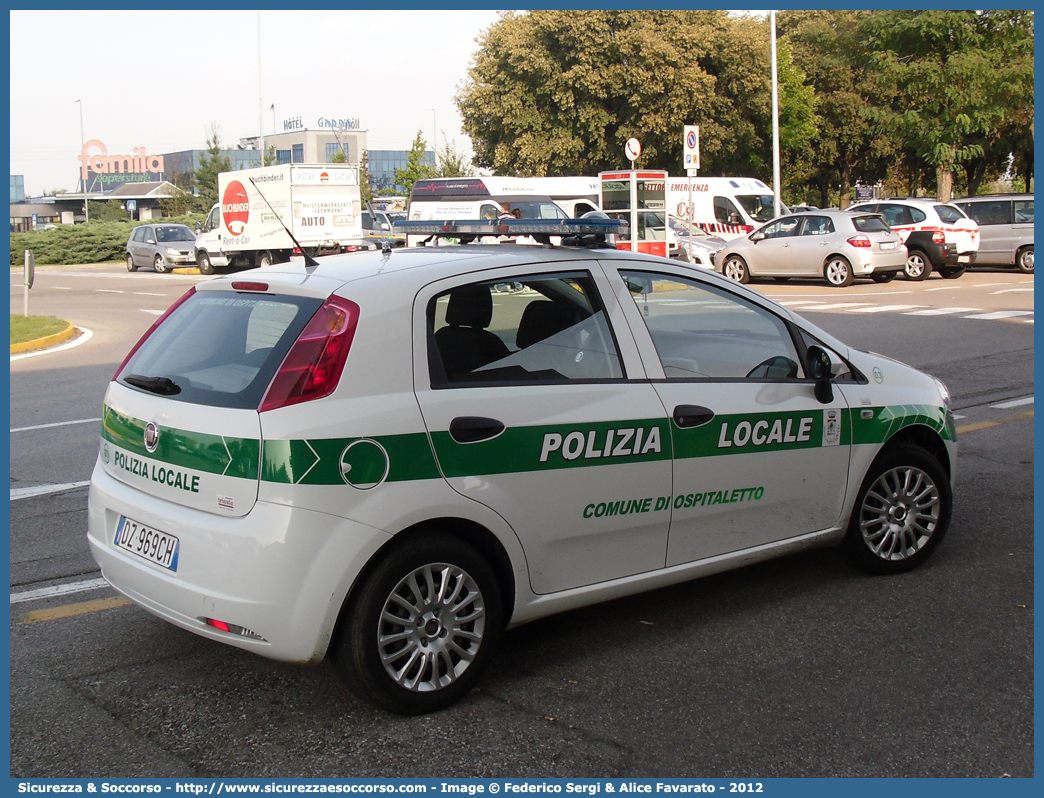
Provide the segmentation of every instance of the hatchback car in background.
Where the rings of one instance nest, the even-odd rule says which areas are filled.
[[[461,244],[349,254],[237,273],[197,284],[158,319],[117,370],[104,398],[99,452],[89,491],[88,541],[106,580],[150,613],[204,637],[283,661],[315,662],[329,655],[344,681],[364,700],[406,715],[444,708],[466,694],[488,665],[501,630],[548,615],[823,545],[840,544],[859,565],[875,574],[904,572],[926,562],[948,530],[957,436],[942,382],[888,358],[853,349],[779,304],[719,275],[670,260],[615,249],[606,234],[623,228],[609,219],[403,222],[397,232],[479,241],[500,234],[537,237],[545,246]]]
[[[793,277],[822,278],[836,287],[850,286],[856,277],[870,277],[879,282],[891,281],[906,263],[906,250],[899,236],[891,230],[879,214],[841,211],[812,211],[779,217],[747,235],[733,240],[715,256],[715,264],[726,277],[744,283],[752,278],[767,277],[786,279]]]
[[[908,250],[907,261],[902,273],[908,279],[918,281],[927,279],[934,269],[945,278],[952,279],[960,277],[971,263],[975,262],[979,243],[979,226],[958,207],[928,199],[911,198],[870,201],[849,206],[848,211],[875,212],[882,214],[890,227],[901,236]]]
[[[134,271],[138,268],[151,265],[157,273],[168,273],[174,267],[195,265],[195,233],[188,226],[177,224],[144,224],[135,227],[130,236],[126,248],[126,263],[128,271]]]
[[[677,250],[670,254],[694,265],[713,270],[713,256],[726,246],[727,241],[722,237],[706,232],[703,228],[680,217],[669,215],[669,224]]]
[[[978,224],[980,236],[979,247],[975,264],[1013,266],[1025,273],[1033,274],[1034,247],[1034,196],[1030,194],[1012,194],[1008,195],[984,195],[956,200],[952,202]]]

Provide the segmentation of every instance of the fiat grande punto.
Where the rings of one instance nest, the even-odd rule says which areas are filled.
[[[197,284],[160,318],[120,365],[104,397],[99,453],[89,493],[89,544],[106,580],[141,607],[185,630],[268,657],[304,663],[330,658],[353,692],[383,708],[405,714],[433,711],[460,699],[480,677],[503,630],[548,615],[818,546],[838,545],[864,569],[886,575],[914,568],[927,560],[948,530],[957,439],[947,389],[939,380],[888,358],[853,349],[789,310],[721,275],[608,246],[595,221],[504,220],[492,222],[419,223],[472,243],[357,253],[239,273]],[[563,245],[482,244],[508,226],[512,239],[561,240]]]

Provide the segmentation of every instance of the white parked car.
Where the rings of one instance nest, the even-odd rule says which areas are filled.
[[[202,282],[177,301],[132,350],[105,392],[101,442],[89,494],[89,544],[106,580],[141,607],[198,635],[281,660],[311,662],[330,656],[349,686],[365,700],[399,713],[430,712],[460,699],[480,677],[502,630],[537,618],[814,547],[840,543],[861,566],[878,574],[906,571],[926,561],[948,530],[957,436],[942,382],[888,358],[853,349],[794,313],[721,275],[599,244],[615,221],[582,220],[406,223],[402,232],[448,234],[462,241],[498,234],[564,237],[567,246],[479,245],[433,246],[331,256],[314,265],[285,263]]]

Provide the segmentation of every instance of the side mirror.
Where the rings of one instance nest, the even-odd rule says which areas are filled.
[[[765,239],[765,234],[759,230],[758,232],[752,233],[749,238],[753,242],[757,242]]]
[[[738,213],[731,213],[729,216],[729,224],[734,225],[742,225],[742,219]]]
[[[197,235],[201,232],[202,228],[200,221],[196,221],[194,227],[195,231]]]
[[[827,404],[833,401],[832,380],[842,371],[843,363],[832,353],[818,345],[811,345],[806,352],[806,376],[815,381],[815,396],[820,403]]]
[[[146,237],[145,242],[147,244],[157,244],[156,239],[150,236],[151,237]]]

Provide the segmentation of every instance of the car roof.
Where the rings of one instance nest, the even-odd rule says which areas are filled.
[[[988,201],[1002,199],[1032,199],[1035,195],[1026,193],[997,193],[993,194],[978,195],[951,200],[952,203],[965,202]]]

